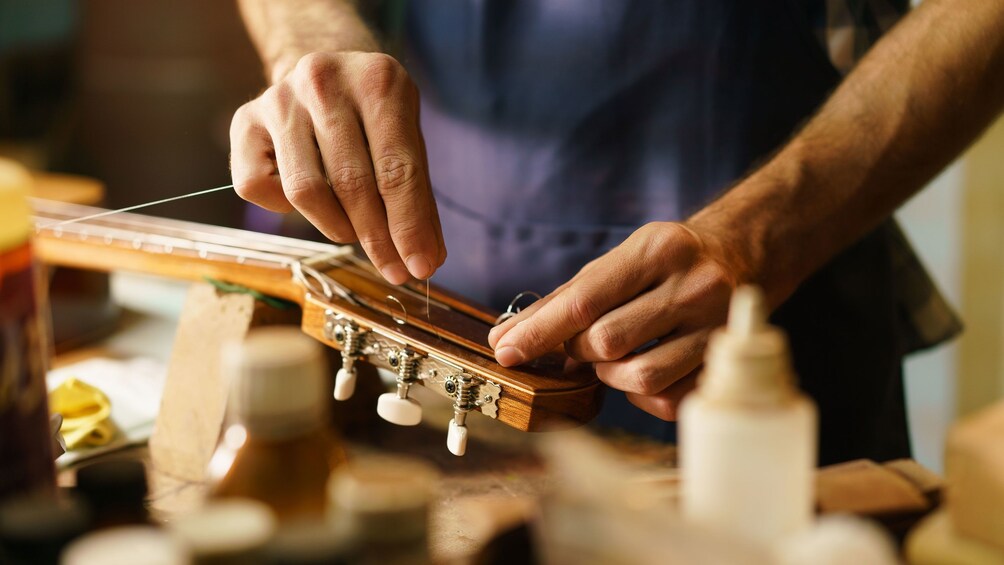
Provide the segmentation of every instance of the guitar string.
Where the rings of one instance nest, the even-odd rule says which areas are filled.
[[[362,260],[354,255],[346,255],[348,256],[328,259],[326,262],[331,265],[341,269],[352,270],[361,276],[371,281],[382,282],[382,278],[376,274],[371,264]],[[437,326],[433,323],[431,315],[431,277],[426,280],[425,304],[427,321],[435,334],[438,340],[442,341],[442,337]],[[406,292],[410,293],[414,296],[415,292],[405,288],[401,288]],[[400,302],[395,296],[393,298],[400,304]],[[349,261],[355,264],[349,266]]]
[[[197,191],[190,193],[167,198],[112,210],[108,210],[98,213],[66,220],[53,222],[40,227],[43,229],[48,229],[110,216],[166,203],[209,194],[233,188],[233,184],[221,186]],[[443,340],[432,320],[431,313],[431,282],[427,278],[425,291],[427,321],[434,330],[438,339]]]
[[[40,227],[43,229],[53,228],[79,222],[86,221],[148,207],[165,203],[189,198],[199,196],[233,188],[233,184],[198,191],[155,201],[140,204],[118,209],[105,211],[90,215],[52,223]]]

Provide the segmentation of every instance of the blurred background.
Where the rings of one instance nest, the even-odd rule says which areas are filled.
[[[261,66],[240,21],[233,1],[167,0],[0,0],[0,154],[15,158],[34,169],[84,174],[105,182],[107,207],[119,207],[229,183],[229,123],[235,108],[256,96],[265,86]],[[199,221],[238,226],[243,209],[229,193],[158,207],[157,214]]]
[[[0,156],[13,157],[35,170],[74,173],[95,177],[106,185],[105,206],[115,208],[230,183],[228,125],[235,109],[265,88],[262,70],[232,2],[189,0],[0,0]],[[942,470],[942,448],[949,423],[1004,395],[1004,147],[1004,123],[999,122],[973,148],[898,213],[918,251],[966,323],[965,335],[951,344],[913,357],[907,365],[907,386],[915,455],[920,462],[935,470]],[[235,226],[240,226],[245,208],[230,192],[156,208],[157,215]]]

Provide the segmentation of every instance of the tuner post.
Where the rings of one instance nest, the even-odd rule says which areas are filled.
[[[349,399],[354,393],[357,377],[355,363],[361,350],[361,338],[363,334],[356,323],[336,314],[330,309],[325,312],[326,323],[324,327],[325,337],[338,343],[341,348],[340,352],[342,365],[336,374],[333,396],[335,400],[343,401]]]
[[[479,387],[475,381],[464,372],[459,375],[450,377],[447,381],[447,390],[455,389],[453,393],[455,397],[454,408],[454,415],[449,424],[447,440],[447,446],[450,452],[457,456],[463,456],[466,452],[468,437],[468,429],[466,425],[466,416],[469,411],[476,409],[479,405],[477,398]]]
[[[396,392],[383,393],[378,399],[377,412],[384,419],[394,424],[406,426],[413,426],[421,423],[422,411],[420,403],[409,396],[410,387],[417,381],[417,367],[419,356],[408,348],[391,350],[388,355],[388,364],[398,372]]]

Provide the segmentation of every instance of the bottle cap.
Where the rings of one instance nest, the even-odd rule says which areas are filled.
[[[222,369],[230,379],[229,409],[232,416],[245,425],[251,433],[280,436],[299,433],[322,422],[328,396],[325,391],[326,375],[326,363],[320,345],[296,328],[275,326],[251,330],[243,341],[229,343],[223,349]]]
[[[103,565],[186,565],[189,561],[187,553],[167,533],[150,526],[130,526],[102,530],[83,536],[68,546],[62,557],[61,564],[66,565],[91,565],[99,563]]]
[[[271,565],[338,565],[357,562],[351,559],[349,543],[331,525],[320,522],[298,522],[280,528],[277,533],[261,551],[260,563]]]
[[[787,340],[783,330],[768,324],[768,315],[763,294],[757,287],[745,286],[736,289],[731,300],[727,327],[715,332],[710,339],[705,361],[706,367],[700,383],[701,396],[713,401],[736,403],[751,405],[773,405],[789,399],[796,393]]]
[[[19,245],[28,239],[31,231],[31,210],[27,199],[33,181],[27,170],[15,162],[7,159],[0,158],[0,250],[10,249]]]
[[[328,486],[330,518],[349,538],[376,543],[396,543],[423,539],[427,534],[427,516],[429,506],[435,495],[439,475],[435,468],[420,459],[398,456],[367,456],[354,459],[334,471]]]
[[[233,556],[250,552],[265,545],[276,530],[276,518],[268,506],[259,502],[247,499],[232,498],[224,500],[210,502],[195,512],[180,516],[168,523],[168,527],[173,536],[196,557],[214,557]]]

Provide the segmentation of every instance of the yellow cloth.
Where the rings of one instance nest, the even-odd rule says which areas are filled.
[[[61,414],[64,418],[61,430],[68,450],[80,447],[93,447],[107,444],[115,437],[115,428],[109,418],[111,411],[111,402],[102,391],[71,376],[48,394],[50,411]]]

